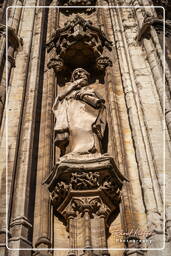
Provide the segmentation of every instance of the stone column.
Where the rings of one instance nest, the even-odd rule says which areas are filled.
[[[41,86],[41,61],[43,61],[43,53],[42,51],[44,31],[42,31],[42,27],[44,27],[44,9],[33,9],[28,9],[28,13],[32,15],[33,19],[32,21],[34,25],[33,30],[33,39],[31,47],[31,53],[29,61],[29,68],[26,72],[30,71],[27,75],[27,85],[25,93],[25,98],[23,103],[24,107],[24,110],[22,114],[22,118],[20,138],[18,148],[18,156],[16,160],[16,174],[13,194],[12,201],[12,211],[10,221],[10,229],[12,237],[9,240],[9,248],[21,248],[17,251],[13,251],[9,250],[9,255],[31,255],[32,241],[30,237],[30,233],[32,230],[32,213],[34,197],[35,190],[34,192],[35,167],[36,143],[35,144],[36,132],[37,108],[39,104],[38,100],[38,96],[39,86]],[[24,248],[30,249],[27,252]],[[33,4],[36,2],[32,2]]]
[[[55,85],[56,83],[55,76],[52,70],[47,68],[47,65],[49,61],[49,57],[47,52],[45,56],[44,71],[44,76],[42,88],[42,101],[41,110],[40,129],[38,151],[39,156],[37,166],[36,189],[34,219],[35,220],[33,230],[33,242],[34,248],[38,248],[38,250],[35,250],[35,255],[52,255],[49,249],[53,244],[53,237],[50,235],[53,234],[52,219],[53,218],[51,208],[49,196],[47,191],[43,185],[42,185],[45,179],[53,165],[53,117],[51,109],[53,105],[55,94]],[[57,24],[57,13],[58,9],[52,7],[56,5],[56,1],[52,1],[48,10],[48,17],[47,15],[45,21],[47,24],[47,28],[46,43],[51,36],[54,32]],[[39,248],[45,248],[43,251],[39,251]]]
[[[21,30],[17,36],[22,37],[26,36],[28,39],[24,42],[23,51],[20,52],[16,58],[16,62],[17,68],[13,77],[12,83],[13,87],[9,86],[8,91],[8,124],[6,130],[5,122],[7,117],[3,116],[3,122],[1,128],[1,145],[0,150],[1,160],[0,158],[1,164],[0,179],[4,186],[2,186],[1,194],[5,196],[1,204],[5,206],[0,208],[1,220],[1,228],[8,227],[8,223],[6,223],[6,214],[10,215],[10,209],[11,209],[9,200],[12,195],[15,172],[15,167],[17,151],[18,146],[17,137],[19,137],[21,120],[20,114],[22,113],[23,105],[23,94],[25,89],[27,74],[27,68],[29,57],[30,44],[32,39],[32,13],[34,17],[34,9],[30,15],[30,24],[23,24],[21,20],[19,25]],[[6,213],[6,204],[10,205],[9,206],[9,211]],[[24,14],[25,19],[29,15],[27,11]],[[8,145],[6,145],[6,136],[8,136]],[[6,148],[8,147],[7,156],[7,160],[6,158]],[[8,161],[8,166],[6,166],[6,160]],[[7,194],[8,201],[5,200]],[[7,189],[5,185],[5,184],[7,184]]]
[[[90,249],[92,248],[91,237],[91,231],[90,216],[90,210],[89,208],[85,208],[84,211],[83,216],[84,214],[84,231],[85,245],[85,249]]]
[[[75,234],[76,236],[75,232],[76,230],[75,223],[75,219],[76,215],[74,211],[70,212],[67,213],[68,217],[67,215],[69,230],[69,247],[71,248],[68,253],[68,256],[75,256],[76,254],[74,249],[75,247]]]
[[[108,213],[107,212],[105,208],[104,210],[101,206],[101,210],[99,211],[100,221],[100,225],[101,223],[100,227],[102,232],[101,235],[101,248],[104,248],[103,252],[102,250],[102,255],[104,256],[108,256],[110,255],[107,248],[108,248],[107,240],[107,236],[106,231],[107,230],[106,226],[106,222],[105,220]]]

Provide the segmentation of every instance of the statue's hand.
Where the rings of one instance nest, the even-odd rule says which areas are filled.
[[[79,80],[74,81],[75,85],[74,88],[77,89],[81,89],[83,87],[88,85],[88,81],[84,78],[80,78],[82,79],[77,79]]]

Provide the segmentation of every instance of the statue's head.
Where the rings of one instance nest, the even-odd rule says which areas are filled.
[[[82,68],[78,68],[74,70],[72,74],[72,81],[73,81],[83,78],[88,81],[89,81],[90,74],[84,69]]]

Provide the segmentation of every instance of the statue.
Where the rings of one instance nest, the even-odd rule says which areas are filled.
[[[107,131],[105,99],[95,90],[104,91],[104,87],[98,88],[98,83],[90,84],[90,75],[84,68],[76,68],[72,74],[71,81],[65,84],[61,89],[53,105],[53,110],[56,120],[54,129],[55,131],[55,144],[59,147],[61,152],[60,159],[57,159],[50,173],[44,182],[48,187],[54,211],[60,218],[67,227],[69,234],[69,242],[70,250],[68,256],[76,256],[76,248],[86,248],[81,255],[96,256],[92,248],[106,248],[105,253],[103,251],[97,254],[103,256],[105,255],[110,256],[107,249],[107,228],[119,213],[119,206],[121,199],[121,189],[124,181],[126,180],[119,171],[113,159],[109,154],[103,154],[108,151],[104,148],[107,144],[106,136]],[[103,230],[103,239],[99,239],[95,243],[93,238],[94,234],[93,231],[96,226],[100,227],[96,232],[99,238]],[[104,59],[98,63],[105,64]],[[78,242],[77,236],[81,236]]]
[[[103,138],[106,125],[106,116],[105,99],[96,92],[91,84],[89,84],[89,79],[90,75],[87,71],[82,68],[78,68],[73,71],[72,76],[71,82],[66,83],[64,87],[64,92],[57,96],[54,103],[53,107],[53,111],[56,119],[55,128],[55,145],[59,147],[61,151],[61,156],[72,154],[77,154],[82,155],[87,154],[102,153],[102,138]]]

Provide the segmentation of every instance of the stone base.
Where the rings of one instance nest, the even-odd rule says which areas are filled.
[[[38,251],[40,252],[36,252],[32,255],[35,256],[52,256],[52,254],[48,252],[44,252]]]
[[[79,255],[82,256],[110,256],[110,254],[108,252],[104,251],[99,251],[101,252],[97,251],[89,250],[84,250],[82,254]]]
[[[115,180],[118,184],[119,187],[122,187],[123,183],[123,181],[128,181],[120,172],[117,167],[115,163],[113,158],[106,154],[102,155],[98,153],[98,154],[76,155],[71,154],[67,155],[60,160],[54,167],[52,171],[49,176],[48,176],[44,182],[44,184],[47,184],[48,186],[49,191],[52,191],[57,182],[63,178],[66,181],[70,182],[71,177],[73,173],[75,173],[79,172],[79,173],[83,172],[90,173],[99,172],[100,174],[101,179],[107,175],[111,175]]]
[[[99,250],[97,254],[90,249],[95,245],[99,248],[106,248],[107,241],[106,226],[111,224],[109,223],[115,219],[119,212],[119,206],[121,199],[121,191],[123,183],[126,179],[124,177],[119,171],[115,163],[113,158],[107,155],[95,154],[80,155],[80,158],[70,154],[63,158],[56,165],[51,173],[47,178],[45,182],[48,187],[54,210],[68,226],[66,227],[69,232],[69,238],[72,245],[71,248],[78,247],[82,247],[86,250],[80,255],[95,256],[99,255]],[[93,242],[93,230],[99,226],[97,237],[101,236],[102,232],[104,236],[103,241],[99,241]],[[75,236],[79,235],[80,229],[84,231],[80,237],[79,242],[75,240]],[[102,251],[100,255],[109,255]],[[74,248],[72,254],[73,256]]]
[[[76,254],[74,252],[70,251],[69,252],[67,256],[76,256]]]
[[[143,256],[144,255],[144,251],[138,250],[129,250],[125,252],[124,251],[124,256]]]

